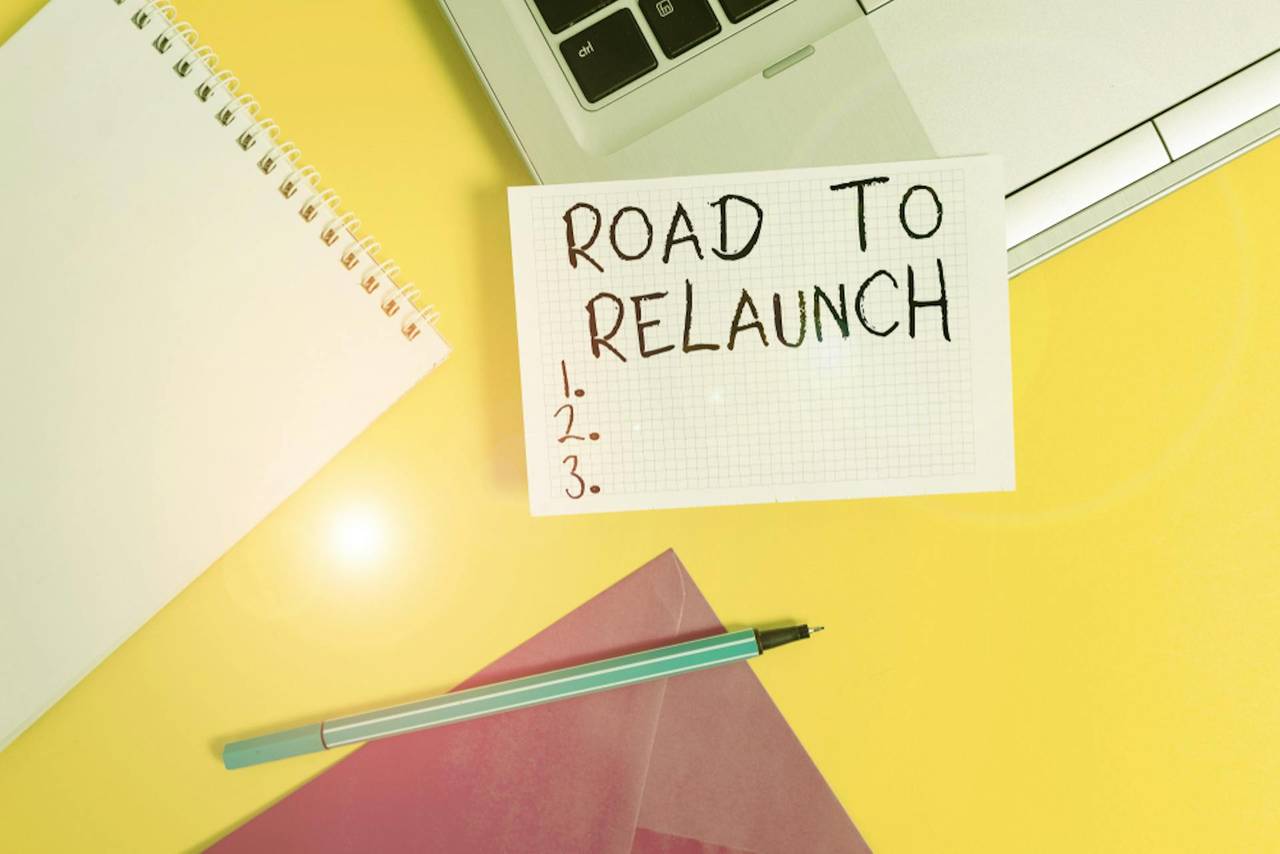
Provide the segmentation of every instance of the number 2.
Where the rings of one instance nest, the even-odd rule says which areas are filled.
[[[577,440],[581,441],[585,438],[571,433],[574,422],[574,409],[572,404],[564,404],[554,413],[553,418],[558,418],[561,413],[567,410],[568,422],[564,429],[564,433],[558,440],[559,443],[563,443],[568,440]]]

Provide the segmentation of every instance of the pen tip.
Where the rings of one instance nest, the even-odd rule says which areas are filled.
[[[826,628],[823,626],[814,626],[809,628],[810,635],[815,634],[824,630]]]

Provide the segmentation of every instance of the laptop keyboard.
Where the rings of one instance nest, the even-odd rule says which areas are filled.
[[[726,14],[731,22],[738,23],[775,2],[775,0],[720,0]]]
[[[558,34],[571,26],[610,4],[614,0],[535,0],[536,5],[550,31],[554,34]]]
[[[640,8],[663,53],[673,59],[720,32],[721,26],[707,0],[659,0],[640,0]]]
[[[719,34],[722,29],[721,20],[711,4],[716,3],[728,24],[739,24],[782,0],[638,0],[647,29],[643,28],[632,11],[619,0],[533,0],[551,34],[558,34],[613,4],[620,8],[559,42],[560,52],[588,102],[596,103],[656,70],[659,64],[653,48],[654,43],[668,59],[675,59]]]
[[[560,50],[588,101],[596,102],[657,68],[657,61],[630,9],[621,9],[560,43]]]

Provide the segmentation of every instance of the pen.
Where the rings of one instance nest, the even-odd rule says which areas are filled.
[[[806,638],[823,628],[800,625],[768,630],[744,629],[452,693],[402,705],[329,720],[228,744],[223,749],[223,765],[230,770],[360,742],[378,739],[686,673],[756,657],[769,649]]]

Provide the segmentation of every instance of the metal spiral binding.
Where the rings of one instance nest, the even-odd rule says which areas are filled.
[[[111,0],[117,5],[135,7],[128,20],[140,31],[158,28],[149,45],[158,53],[167,56],[179,48],[172,70],[178,78],[199,77],[194,94],[200,101],[218,104],[213,119],[226,128],[245,120],[246,125],[233,139],[240,149],[247,153],[262,143],[265,149],[255,163],[263,176],[271,176],[280,166],[285,168],[277,190],[285,200],[293,200],[302,192],[298,215],[310,224],[326,213],[318,238],[328,248],[343,244],[336,263],[352,273],[363,267],[356,281],[360,288],[377,299],[380,310],[389,318],[399,318],[401,334],[410,342],[418,337],[425,326],[434,324],[439,316],[433,305],[418,309],[415,303],[420,291],[411,283],[401,285],[396,282],[400,269],[393,259],[378,260],[383,246],[370,235],[359,235],[361,220],[350,212],[341,212],[339,196],[332,190],[319,187],[320,173],[313,167],[300,165],[301,150],[291,142],[279,143],[280,128],[272,119],[259,119],[260,103],[249,94],[239,94],[240,81],[231,71],[218,69],[219,57],[209,46],[200,45],[197,31],[189,23],[177,21],[177,10],[168,0]]]

